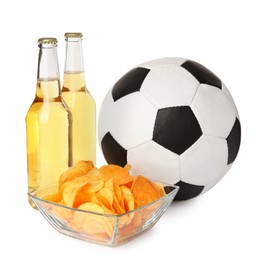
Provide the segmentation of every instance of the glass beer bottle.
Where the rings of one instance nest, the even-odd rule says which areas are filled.
[[[63,100],[61,95],[60,80],[57,53],[57,42],[56,38],[41,38],[38,40],[39,48],[39,53],[37,79],[36,93],[35,98],[27,113],[26,118],[27,159],[28,175],[28,192],[31,192],[38,188],[49,184],[58,181],[60,174],[72,165],[72,117],[71,112]],[[35,207],[32,201],[29,199],[31,206]]]
[[[87,88],[85,80],[83,58],[82,41],[83,33],[65,33],[66,47],[65,67],[62,92],[63,99],[64,99],[71,111],[73,119],[73,164],[75,164],[81,160],[91,160],[95,165],[96,161],[96,105],[94,100]]]

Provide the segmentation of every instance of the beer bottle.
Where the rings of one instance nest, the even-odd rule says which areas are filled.
[[[65,67],[62,92],[62,96],[70,109],[73,119],[73,164],[75,164],[81,160],[91,160],[95,165],[96,161],[96,105],[94,100],[86,85],[83,60],[82,39],[82,33],[65,33],[66,47]]]
[[[60,79],[57,52],[57,38],[41,38],[38,40],[39,48],[39,52],[36,93],[35,98],[28,111],[26,117],[27,160],[28,176],[28,192],[31,192],[38,188],[58,181],[60,174],[72,165],[72,116],[69,109],[63,100],[61,94]],[[31,206],[35,207],[32,201],[29,199]]]

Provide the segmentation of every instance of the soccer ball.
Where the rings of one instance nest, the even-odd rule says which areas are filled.
[[[192,198],[209,190],[223,177],[233,164],[239,151],[241,135],[241,127],[238,112],[232,97],[224,84],[218,77],[205,67],[194,61],[181,58],[163,58],[144,63],[134,68],[127,73],[112,87],[103,100],[98,121],[98,136],[103,155],[108,163],[123,166],[128,163],[132,166],[131,174],[141,174],[147,177],[179,186],[180,188],[175,200],[183,200]]]

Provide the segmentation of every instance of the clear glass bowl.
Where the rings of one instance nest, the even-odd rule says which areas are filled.
[[[56,184],[53,184],[41,189],[38,189],[29,195],[35,204],[37,208],[48,222],[59,232],[66,235],[89,242],[114,247],[125,243],[137,237],[144,232],[147,231],[153,227],[164,213],[171,203],[178,192],[179,187],[177,186],[153,180],[154,182],[161,183],[165,188],[166,195],[155,201],[137,209],[118,215],[114,215],[102,214],[68,207],[55,203],[43,200],[42,197],[57,190]]]

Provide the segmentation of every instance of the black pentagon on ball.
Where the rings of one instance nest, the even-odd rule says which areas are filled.
[[[113,87],[112,92],[112,96],[114,100],[115,101],[127,95],[140,90],[141,87],[143,82],[150,70],[146,68],[138,67],[134,69],[133,69],[127,73],[121,78],[120,78],[117,82]]]
[[[155,122],[153,134],[153,140],[157,143],[161,145],[165,148],[179,155],[185,151],[199,139],[202,134],[202,131],[198,122],[193,112],[189,106],[182,106],[178,107],[171,107],[160,109],[158,110]]]
[[[204,186],[199,185],[195,185],[191,184],[181,181],[180,181],[175,184],[175,185],[179,186],[179,189],[177,194],[174,199],[174,201],[188,200],[197,196],[203,191],[204,187]],[[171,188],[172,187],[165,187],[166,194],[167,193],[169,193]]]
[[[114,164],[119,165],[123,167],[126,165],[127,161],[127,152],[114,138],[109,131],[108,134],[107,132],[103,138],[102,137],[101,145],[104,156],[106,160],[109,164]]]
[[[227,163],[228,165],[232,163],[236,158],[240,147],[241,137],[241,127],[240,122],[238,118],[236,118],[235,122],[231,131],[226,139],[227,140],[228,150],[228,161]]]
[[[181,67],[185,68],[188,71],[200,82],[198,83],[206,84],[222,89],[222,83],[220,79],[212,72],[208,69],[202,65],[194,61],[188,60],[182,64]]]

